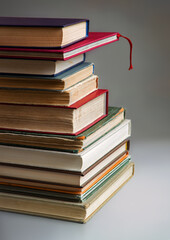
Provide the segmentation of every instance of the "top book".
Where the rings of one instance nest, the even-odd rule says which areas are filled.
[[[89,28],[89,20],[85,19],[58,18],[32,18],[10,17],[0,17],[0,46],[17,47],[32,47],[61,48],[69,45],[85,38],[88,36]]]

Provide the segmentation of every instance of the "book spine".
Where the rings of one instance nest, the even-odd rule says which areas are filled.
[[[86,37],[88,37],[89,33],[89,20],[86,20]]]

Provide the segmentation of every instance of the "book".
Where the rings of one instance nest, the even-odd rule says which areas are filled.
[[[103,161],[107,156],[107,154],[114,152],[116,147],[120,144],[123,144],[119,150],[119,155],[120,154],[128,149],[128,147],[124,141],[130,137],[131,133],[131,121],[126,119],[122,123],[99,139],[99,140],[90,145],[87,149],[84,150],[79,153],[73,153],[63,152],[48,150],[44,150],[31,148],[17,147],[1,145],[0,146],[1,157],[0,162],[3,163],[14,164],[24,166],[28,166],[32,167],[43,168],[58,169],[83,173],[94,164],[99,161]]]
[[[50,134],[40,133],[28,132],[12,130],[8,130],[0,129],[0,144],[12,146],[30,147],[32,148],[64,151],[76,153],[80,152],[87,148],[92,144],[118,125],[125,119],[125,110],[120,107],[108,107],[108,115],[98,122],[83,132],[76,136],[64,135]]]
[[[86,55],[82,54],[80,55],[75,57],[70,60],[66,61],[54,60],[40,60],[20,59],[13,59],[15,58],[10,59],[0,58],[0,73],[3,74],[3,73],[8,74],[26,74],[30,75],[49,76],[54,76],[65,71],[66,70],[77,65],[85,61],[85,56]]]
[[[83,62],[69,69],[67,69],[62,73],[60,73],[55,76],[24,75],[20,74],[0,74],[0,87],[7,87],[5,88],[11,87],[22,88],[39,89],[60,90],[65,90],[81,81],[95,73],[94,72],[94,64],[92,63],[87,62]]]
[[[26,131],[50,133],[67,134],[76,135],[82,132],[103,118],[108,114],[108,90],[98,89],[75,103],[69,106],[70,107],[65,106],[33,105],[16,104],[0,103],[0,129],[7,129],[11,130],[13,129],[21,131]]]
[[[115,167],[120,163],[126,158],[128,157],[128,153],[124,153],[117,155],[120,151],[115,151],[117,152],[112,153],[108,156],[102,161],[82,173],[67,171],[60,171],[57,169],[52,169],[36,168],[25,166],[14,165],[5,163],[0,163],[0,176],[4,177],[22,179],[33,181],[37,181],[42,182],[60,184],[64,185],[79,186],[83,186],[86,184],[96,176],[101,173],[104,174],[105,171],[109,171]]]
[[[117,192],[134,174],[134,164],[130,162],[116,174],[111,177],[105,184],[99,188],[86,200],[80,203],[68,201],[55,200],[46,198],[35,197],[31,196],[24,196],[19,194],[7,193],[0,193],[0,210],[6,211],[17,212],[21,213],[34,215],[47,217],[84,223],[88,221],[112,196],[117,193]]]
[[[25,88],[7,87],[0,87],[0,103],[8,103],[21,104],[42,105],[63,106],[69,106],[80,100],[88,95],[98,89],[98,76],[96,75],[91,75],[91,76],[68,88],[63,91],[61,90],[38,89]]]
[[[32,187],[24,186],[26,185],[11,184],[11,182],[4,182],[3,179],[5,178],[2,178],[2,182],[0,182],[0,191],[5,192],[13,193],[31,196],[53,199],[63,200],[68,201],[81,202],[85,200],[107,181],[111,177],[131,161],[131,159],[128,155],[128,157],[121,161],[116,165],[117,164],[112,164],[90,181],[90,183],[93,181],[93,185],[89,186],[88,188],[86,187],[89,183],[85,185],[86,189],[86,191],[80,193],[70,192],[59,191],[48,189]],[[26,182],[30,182],[29,180]],[[9,179],[12,180],[14,179]]]
[[[94,49],[108,44],[119,40],[118,33],[116,32],[89,32],[89,36],[85,39],[77,43],[71,45],[62,49],[55,49],[43,48],[45,49],[39,48],[30,48],[28,49],[19,47],[15,48],[0,47],[0,57],[3,58],[3,57],[8,58],[22,58],[27,59],[25,58],[36,59],[46,59],[63,60],[67,60],[71,58],[80,54],[85,53]]]
[[[85,19],[57,18],[38,18],[4,17],[0,17],[0,33],[1,37],[0,42],[0,46],[21,47],[47,47],[51,48],[52,47],[56,47],[60,48],[66,46],[82,39],[88,36],[89,26],[89,20]]]

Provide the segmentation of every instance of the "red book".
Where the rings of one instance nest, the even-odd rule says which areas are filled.
[[[103,118],[108,114],[108,90],[103,89],[99,89],[73,104],[68,107],[58,106],[39,105],[21,104],[12,104],[0,103],[0,129],[4,129],[20,131],[29,132],[37,132],[56,134],[73,135],[77,135],[84,131]]]
[[[60,49],[42,48],[19,48],[21,47],[14,48],[4,47],[0,47],[0,57],[3,58],[14,58],[35,59],[41,59],[62,60],[67,60],[80,54],[85,53],[89,51],[102,46],[119,40],[119,36],[117,32],[90,32],[88,37],[85,39],[81,41],[64,48]]]

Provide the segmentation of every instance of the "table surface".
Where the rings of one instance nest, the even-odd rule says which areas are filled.
[[[67,239],[72,240],[99,239],[97,240],[110,239],[123,240],[121,239],[141,240],[145,239],[150,240],[170,240],[170,140],[149,140],[147,141],[136,141],[131,143],[131,153],[132,159],[135,163],[135,176],[97,213],[93,217],[90,221],[85,224],[81,224],[51,219],[19,214],[4,212],[0,211],[0,240],[32,240],[37,239],[46,240]]]

